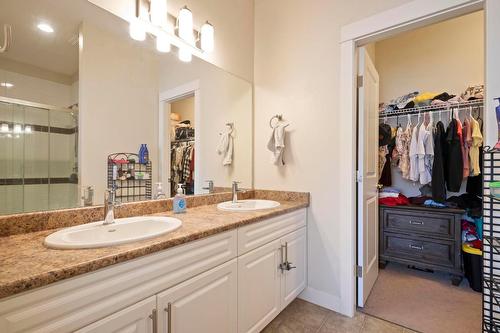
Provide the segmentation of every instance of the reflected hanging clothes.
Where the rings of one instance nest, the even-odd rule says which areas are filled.
[[[446,156],[445,174],[446,186],[449,191],[459,193],[463,178],[463,161],[461,143],[459,132],[459,124],[456,119],[452,119],[449,124],[446,133],[446,145],[445,158]]]

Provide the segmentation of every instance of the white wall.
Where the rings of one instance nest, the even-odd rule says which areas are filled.
[[[24,100],[25,101],[33,102],[61,107],[67,107],[74,103],[75,98],[73,97],[71,85],[61,83],[35,77],[6,70],[0,68],[0,82],[8,82],[14,84],[12,88],[0,87],[0,96]]]
[[[254,10],[253,0],[213,0],[209,1],[201,0],[168,0],[168,12],[176,17],[182,6],[187,5],[193,13],[194,24],[197,29],[207,20],[215,26],[215,49],[213,53],[208,55],[206,60],[230,72],[247,80],[252,81],[253,75],[253,67],[254,19],[253,14]],[[107,10],[120,17],[128,21],[135,15],[135,1],[111,0],[88,0],[92,3]]]
[[[158,85],[157,62],[155,55],[146,48],[138,47],[136,42],[130,39],[122,39],[84,22],[81,28],[83,39],[83,46],[80,51],[79,68],[79,85],[80,103],[79,107],[80,123],[80,139],[79,162],[82,186],[95,185],[96,204],[100,204],[106,187],[107,157],[110,153],[125,152],[138,153],[141,143],[148,144],[150,157],[154,166],[157,162],[157,127],[155,122],[158,106]],[[154,176],[158,168],[153,168]]]
[[[233,180],[242,181],[241,188],[252,188],[252,139],[253,135],[252,122],[252,84],[201,60],[193,58],[193,62],[188,64],[182,64],[174,57],[161,57],[159,73],[160,92],[164,92],[194,81],[199,81],[199,87],[200,113],[195,120],[195,132],[198,149],[195,153],[197,176],[195,180],[195,192],[200,193],[204,180],[213,180],[216,186],[229,187]],[[222,156],[215,153],[220,139],[219,133],[225,130],[225,124],[229,122],[234,122],[234,145],[233,164],[229,166],[222,166]]]
[[[375,44],[376,67],[380,77],[380,102],[387,102],[399,96],[415,91],[440,93],[445,91],[451,94],[461,94],[469,85],[484,84],[484,11],[474,13],[418,29],[403,33]]]
[[[347,195],[354,173],[345,159],[351,156],[350,148],[343,146],[351,140],[352,129],[342,123],[344,118],[352,116],[341,114],[338,108],[339,102],[340,48],[340,26],[406,2],[405,0],[363,1],[333,1],[277,0],[273,1],[255,0],[255,83],[254,180],[256,188],[305,191],[311,192],[311,205],[308,211],[308,251],[309,265],[308,286],[302,297],[332,309],[346,313],[341,295],[346,276],[341,274],[341,261],[346,260],[344,248],[345,241],[341,225],[346,223],[351,200]],[[290,122],[285,159],[286,165],[280,168],[270,165],[266,142],[270,131],[268,123],[271,116],[277,113],[283,113],[284,118]]]
[[[499,104],[492,99],[500,96],[500,42],[500,20],[498,16],[500,12],[500,1],[496,0],[486,0],[486,66],[487,70],[486,77],[486,96],[487,102],[486,107],[487,113],[485,117],[485,129],[486,135],[485,144],[494,147],[498,140],[497,120],[495,114],[495,107]]]

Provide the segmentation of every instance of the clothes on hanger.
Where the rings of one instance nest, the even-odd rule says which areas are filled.
[[[463,178],[463,161],[461,147],[461,143],[459,130],[461,134],[461,126],[459,129],[459,124],[454,117],[449,124],[446,133],[445,157],[447,162],[445,166],[445,177],[447,189],[452,192],[459,192]]]
[[[173,141],[171,144],[171,193],[176,193],[176,191],[178,184],[184,184],[186,194],[194,194],[194,141],[187,141],[177,142]]]

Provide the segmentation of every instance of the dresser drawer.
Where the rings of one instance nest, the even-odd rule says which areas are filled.
[[[432,240],[421,238],[408,236],[401,234],[385,233],[383,237],[382,248],[382,256],[397,259],[410,260],[430,265],[434,265],[448,267],[454,267],[457,256],[455,254],[455,244],[453,241],[439,240]]]
[[[451,239],[455,239],[455,215],[449,214],[442,214],[434,212],[431,214],[423,212],[412,211],[394,210],[387,209],[383,211],[383,216],[382,220],[384,224],[385,231],[394,232],[399,232],[420,234],[435,237]]]

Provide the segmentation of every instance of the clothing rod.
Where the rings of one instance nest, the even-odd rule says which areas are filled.
[[[193,142],[196,140],[192,138],[188,139],[184,139],[172,140],[171,142],[172,144],[186,142]]]

